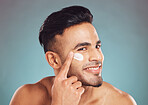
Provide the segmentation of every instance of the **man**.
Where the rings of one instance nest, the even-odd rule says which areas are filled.
[[[11,100],[10,105],[136,105],[136,103],[132,97],[128,94],[116,88],[108,83],[103,81],[101,73],[102,73],[102,68],[104,57],[101,50],[101,42],[93,25],[92,24],[93,17],[88,9],[80,6],[72,6],[63,9],[57,12],[55,12],[48,16],[41,28],[39,36],[39,40],[41,44],[44,48],[46,59],[49,64],[54,70],[55,76],[51,77],[47,77],[34,84],[28,84],[23,86],[18,89]]]

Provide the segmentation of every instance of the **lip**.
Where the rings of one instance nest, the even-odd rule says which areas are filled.
[[[102,64],[101,66],[97,65],[98,66],[90,66],[83,69],[84,70],[91,73],[95,74],[99,74],[102,70]]]

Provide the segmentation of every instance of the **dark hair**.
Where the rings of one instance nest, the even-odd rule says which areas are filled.
[[[64,8],[62,10],[55,12],[48,16],[44,22],[40,29],[39,35],[39,39],[41,46],[43,46],[45,54],[46,52],[47,51],[53,51],[52,47],[56,40],[55,40],[54,36],[58,34],[58,35],[62,35],[62,34],[66,28],[70,27],[71,26],[79,24],[85,22],[92,23],[93,17],[93,16],[90,11],[86,8],[81,6],[72,6]]]

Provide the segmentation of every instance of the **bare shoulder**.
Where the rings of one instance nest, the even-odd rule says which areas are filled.
[[[44,105],[49,102],[50,98],[50,94],[49,96],[50,93],[48,87],[47,81],[51,79],[50,78],[50,77],[46,78],[45,78],[34,84],[27,84],[22,86],[17,89],[13,96],[11,100],[10,105],[40,105],[44,104]],[[50,85],[50,80],[49,82]]]
[[[111,100],[121,105],[137,105],[133,97],[127,93],[123,91],[118,89],[112,85],[106,82],[104,82],[104,85],[108,88],[109,92],[109,95],[108,96],[113,98]]]

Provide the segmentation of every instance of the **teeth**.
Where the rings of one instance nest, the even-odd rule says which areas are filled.
[[[101,66],[101,63],[99,63],[99,66]]]
[[[98,70],[100,68],[98,67],[96,68],[86,68],[89,70]]]

